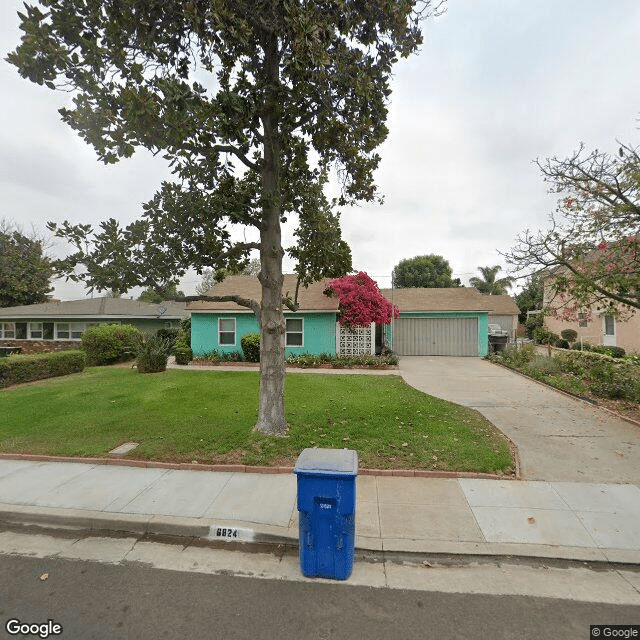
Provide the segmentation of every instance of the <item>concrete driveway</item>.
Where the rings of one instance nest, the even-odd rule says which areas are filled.
[[[571,398],[487,361],[477,358],[435,357],[401,357],[400,362],[400,374],[408,384],[426,393],[477,410],[517,444],[520,453],[522,477],[528,480],[595,482],[600,483],[640,483],[640,428],[587,403]]]

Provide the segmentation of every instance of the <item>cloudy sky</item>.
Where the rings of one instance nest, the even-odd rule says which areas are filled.
[[[436,252],[448,259],[456,275],[466,281],[479,267],[503,263],[498,252],[509,248],[520,231],[544,227],[556,200],[548,195],[534,159],[568,155],[583,141],[589,148],[616,151],[616,140],[640,144],[640,2],[635,0],[545,0],[525,3],[520,0],[449,0],[446,15],[424,24],[424,44],[419,54],[398,64],[394,80],[389,122],[390,135],[380,150],[383,160],[376,178],[386,199],[383,206],[365,206],[342,212],[343,232],[352,249],[355,268],[367,271],[383,286],[389,286],[392,267],[404,258]],[[108,168],[97,161],[94,154],[60,119],[56,110],[70,98],[21,79],[11,65],[0,61],[0,216],[46,234],[45,221],[95,222],[113,216],[125,224],[140,216],[141,207],[168,174],[165,164],[144,151]],[[0,7],[0,51],[2,58],[19,43],[18,0],[3,0]],[[55,294],[64,299],[82,297],[85,291],[78,286],[58,282]],[[191,293],[199,280],[194,274],[183,281],[184,291]],[[50,252],[61,255],[65,248],[54,243]]]

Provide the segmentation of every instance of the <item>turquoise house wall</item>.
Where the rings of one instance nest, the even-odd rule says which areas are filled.
[[[193,313],[191,325],[191,347],[195,356],[203,355],[216,350],[220,352],[242,352],[240,341],[242,337],[248,333],[258,333],[259,329],[257,321],[254,315],[250,313],[243,314],[207,313]],[[335,355],[336,351],[336,313],[311,313],[285,314],[285,318],[303,319],[303,347],[286,347],[285,352],[286,356],[293,355],[307,354],[317,355],[324,353]],[[236,322],[236,345],[219,345],[218,340],[218,322],[220,318],[234,318]]]
[[[480,357],[488,356],[488,312],[458,312],[436,313],[412,312],[400,312],[400,318],[406,317],[443,318],[455,318],[478,317],[478,352]],[[385,328],[386,337],[388,344],[392,344],[392,335],[393,337],[392,325],[386,325]]]

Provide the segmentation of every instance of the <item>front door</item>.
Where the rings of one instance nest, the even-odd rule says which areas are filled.
[[[614,315],[603,315],[603,346],[616,346],[616,323]]]

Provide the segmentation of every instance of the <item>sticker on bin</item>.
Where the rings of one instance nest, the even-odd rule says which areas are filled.
[[[211,540],[217,540],[236,541],[249,542],[254,540],[254,531],[250,529],[238,528],[219,525],[210,526],[210,532],[207,538]]]

